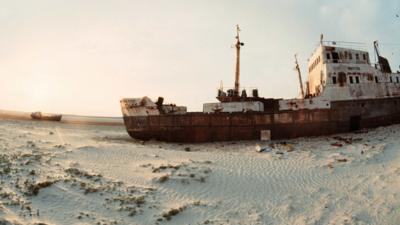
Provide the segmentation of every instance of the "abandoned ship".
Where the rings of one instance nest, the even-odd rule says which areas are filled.
[[[225,92],[222,87],[218,90],[217,98],[220,102],[212,103],[204,103],[202,112],[187,112],[187,107],[170,104],[163,104],[163,98],[159,97],[156,102],[147,97],[139,98],[125,98],[120,101],[126,129],[130,136],[136,139],[147,140],[152,139],[171,142],[204,142],[260,139],[263,140],[325,135],[354,131],[361,129],[400,123],[400,72],[393,73],[387,59],[380,55],[377,42],[373,42],[378,63],[371,63],[369,53],[355,48],[340,47],[334,42],[326,42],[321,39],[320,43],[308,61],[308,78],[303,87],[299,66],[296,59],[296,66],[300,83],[301,97],[294,99],[277,99],[259,97],[257,88],[251,91],[251,96],[244,90],[240,91],[240,50],[243,45],[239,37],[239,27],[237,27],[236,42],[236,61],[235,86]]]
[[[45,113],[38,111],[36,112],[31,113],[31,118],[35,120],[39,120],[54,121],[61,121],[62,117],[62,115],[60,114]]]

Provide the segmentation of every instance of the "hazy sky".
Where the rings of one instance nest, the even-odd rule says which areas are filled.
[[[166,101],[188,106],[190,110],[202,110],[202,103],[215,101],[216,90],[222,80],[225,86],[233,86],[235,52],[233,48],[236,23],[242,27],[241,39],[245,44],[242,53],[241,85],[247,87],[258,87],[260,94],[266,97],[278,97],[291,98],[297,96],[299,91],[297,75],[294,70],[293,55],[298,53],[305,80],[307,60],[316,46],[322,32],[327,40],[366,42],[372,56],[372,42],[378,39],[381,43],[381,52],[389,58],[393,69],[398,69],[400,62],[400,18],[395,16],[400,13],[400,0],[309,0],[305,1],[271,0],[240,1],[236,0],[159,0],[147,1],[125,0],[30,0],[1,1],[0,14],[0,109],[31,111],[40,110],[44,111],[76,114],[120,116],[119,100],[124,97],[140,97],[146,95],[153,98],[164,96]]]

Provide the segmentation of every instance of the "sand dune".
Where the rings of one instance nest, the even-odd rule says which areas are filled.
[[[397,224],[400,219],[400,184],[399,125],[378,129],[356,134],[343,134],[326,137],[306,138],[265,143],[259,141],[192,145],[169,144],[152,141],[144,143],[130,139],[122,126],[89,126],[47,122],[0,120],[0,224],[222,224]],[[270,151],[260,153],[255,151],[255,145],[267,146]]]

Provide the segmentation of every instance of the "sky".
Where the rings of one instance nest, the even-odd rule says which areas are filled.
[[[0,109],[24,111],[39,111],[69,114],[104,116],[121,116],[119,100],[126,97],[139,97],[148,96],[154,99],[162,95],[165,101],[187,106],[190,111],[201,111],[203,102],[216,102],[215,96],[222,80],[224,87],[233,87],[235,63],[235,27],[238,23],[241,28],[241,39],[245,44],[241,52],[241,87],[257,87],[261,96],[279,98],[293,98],[299,95],[299,85],[294,65],[294,54],[298,54],[304,80],[306,79],[307,59],[318,45],[320,34],[324,34],[325,40],[344,41],[366,43],[362,46],[372,54],[373,40],[379,40],[381,53],[389,59],[393,70],[399,69],[400,60],[400,17],[400,1],[396,0],[309,0],[305,1],[283,0],[255,0],[251,1],[237,0],[155,0],[151,1],[129,0],[41,0],[30,1],[14,0],[0,0],[0,105]]]

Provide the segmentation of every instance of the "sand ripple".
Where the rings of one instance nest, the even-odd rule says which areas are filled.
[[[23,224],[31,224],[36,221],[48,224],[116,224],[301,224],[397,224],[400,218],[400,195],[399,136],[400,125],[382,128],[359,134],[345,134],[339,137],[304,138],[282,142],[274,142],[271,152],[257,153],[255,147],[259,142],[216,143],[200,145],[184,145],[131,141],[122,128],[105,128],[97,126],[78,126],[63,124],[11,121],[0,121],[0,217]]]

